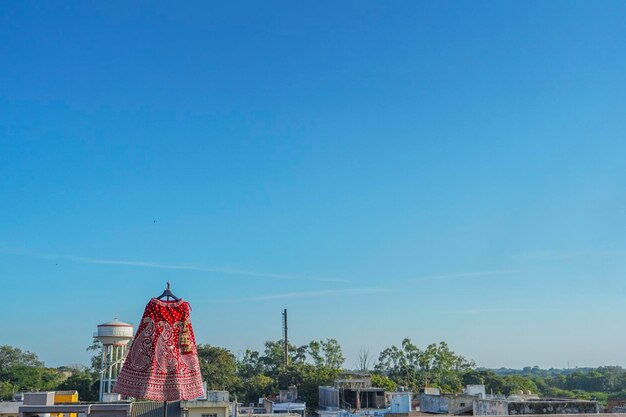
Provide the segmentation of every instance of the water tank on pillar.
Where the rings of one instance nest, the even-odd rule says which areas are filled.
[[[102,350],[99,398],[102,402],[120,401],[120,396],[111,392],[121,368],[127,352],[128,344],[133,336],[133,328],[132,324],[121,322],[116,317],[113,321],[101,324],[97,326],[98,331],[94,334],[94,338],[98,340],[102,345]]]

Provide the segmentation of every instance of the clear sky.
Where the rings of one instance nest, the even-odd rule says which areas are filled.
[[[175,294],[190,301],[198,341],[228,347],[235,353],[281,337],[281,309],[289,308],[291,341],[298,345],[319,338],[338,338],[351,367],[361,347],[377,352],[410,336],[420,347],[443,339],[456,351],[487,367],[626,365],[626,3],[617,1],[455,2],[440,1],[190,2],[4,2],[0,6],[0,342],[35,351],[51,366],[88,361],[87,347],[97,324],[114,318],[137,323],[148,299],[159,294],[169,278]]]

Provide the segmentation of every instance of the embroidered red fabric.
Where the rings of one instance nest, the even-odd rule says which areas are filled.
[[[204,395],[194,334],[189,317],[190,307],[186,301],[164,301],[152,298],[146,306],[141,322],[119,375],[112,391],[130,397],[162,401],[195,399]]]

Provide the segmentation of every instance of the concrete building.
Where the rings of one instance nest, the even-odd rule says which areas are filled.
[[[298,394],[297,387],[294,385],[288,387],[288,389],[279,391],[279,395],[278,399],[280,403],[289,403],[296,402],[298,398]]]
[[[16,401],[8,401],[4,402],[0,402],[0,417],[18,417],[19,413],[19,407],[24,403]]]
[[[473,401],[480,397],[476,395],[460,394],[441,394],[437,395],[420,393],[419,397],[420,403],[420,411],[424,413],[445,414],[457,414],[467,410],[471,410],[473,405]]]
[[[77,391],[54,391],[54,405],[71,404],[75,404],[79,402],[79,397]],[[70,413],[66,415],[62,413],[51,413],[49,417],[77,417],[77,413]]]
[[[164,410],[164,406],[163,402],[145,401],[139,401],[128,404],[131,405],[131,417],[163,417]],[[168,417],[183,417],[183,412],[181,406],[181,401],[172,401],[167,403],[167,413]]]
[[[238,416],[236,417],[276,417],[276,414],[272,413],[259,413],[253,412],[255,413],[244,413],[238,414]],[[290,413],[284,413],[286,414],[281,414],[281,417],[300,417],[300,414]]]
[[[102,403],[85,403],[73,402],[77,394],[71,392],[60,392],[46,392],[24,393],[23,402],[19,407],[17,417],[43,417],[62,416],[69,417],[73,415],[80,417],[163,417],[163,402],[142,401],[132,402]],[[167,403],[168,417],[183,417],[183,414],[180,401],[172,401]],[[229,417],[227,413],[221,417]]]
[[[181,401],[180,407],[182,410],[183,417],[229,417],[230,413],[229,391],[206,391],[206,399],[202,399],[190,401]]]
[[[397,392],[391,393],[390,404],[390,413],[395,415],[404,414],[409,414],[412,410],[412,393],[409,391],[401,391]]]
[[[352,410],[383,410],[387,408],[385,394],[385,390],[382,388],[373,387],[371,383],[371,375],[362,373],[355,373],[351,374],[342,374],[339,379],[335,380],[334,386],[323,386],[319,387],[319,411]]]
[[[131,403],[105,403],[83,404],[78,403],[70,405],[22,405],[19,409],[19,417],[40,417],[49,415],[53,413],[57,413],[67,415],[74,413],[79,416],[92,417],[131,417]]]
[[[473,403],[473,415],[478,416],[497,416],[520,415],[553,415],[570,414],[583,415],[599,414],[600,410],[600,405],[595,401],[572,400],[558,399],[536,399],[519,401],[510,399],[502,400],[476,399]]]
[[[306,417],[306,403],[302,402],[288,402],[280,403],[273,403],[271,406],[271,414],[291,415],[295,415],[299,417]]]
[[[263,409],[262,411],[254,405],[244,408],[250,414],[256,415],[265,414],[273,415],[277,414],[286,415],[295,415],[299,417],[306,417],[306,403],[298,400],[298,392],[296,386],[291,386],[284,390],[280,390],[278,395],[262,398],[259,402]]]
[[[625,407],[626,407],[626,398],[609,398],[608,401],[606,411],[609,413],[615,413],[622,412],[624,411],[620,411]],[[614,408],[618,408],[617,410]]]
[[[356,373],[352,374],[345,374],[335,381],[333,386],[319,386],[319,403],[318,414],[322,417],[407,417],[419,414],[413,410],[413,397],[411,391],[385,392],[384,388],[372,387],[371,378],[369,374]]]
[[[467,385],[465,389],[464,390],[464,394],[466,395],[470,395],[475,396],[479,398],[486,398],[486,390],[485,385],[481,384],[474,384],[472,385]]]

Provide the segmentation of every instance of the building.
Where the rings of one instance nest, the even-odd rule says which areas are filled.
[[[144,401],[137,401],[129,404],[131,407],[130,417],[163,417],[164,413],[164,402]],[[182,417],[183,413],[181,406],[181,401],[169,401],[167,404],[167,417]]]
[[[16,401],[4,401],[0,403],[0,417],[18,417],[19,413],[19,407],[24,403]]]
[[[566,399],[541,399],[519,400],[510,397],[505,400],[476,399],[473,404],[473,415],[478,416],[499,416],[522,415],[545,415],[580,414],[587,415],[600,413],[600,405],[595,401],[574,400]]]
[[[306,403],[298,400],[298,392],[296,386],[289,386],[288,389],[279,391],[279,395],[271,398],[264,398],[263,403],[266,413],[273,414],[294,414],[300,417],[306,417]]]
[[[19,410],[18,417],[36,417],[58,415],[69,416],[73,414],[86,417],[131,417],[131,403],[93,403],[89,404],[85,403],[55,404],[55,392],[36,392],[32,393],[24,393],[23,404],[19,406]]]
[[[75,404],[79,402],[78,391],[54,391],[54,405],[71,404]],[[77,413],[69,413],[69,415],[65,415],[62,413],[51,413],[49,417],[77,417]]]
[[[458,414],[472,410],[474,400],[484,397],[484,386],[480,389],[476,386],[467,387],[463,394],[442,394],[438,388],[429,388],[420,393],[419,398],[419,403],[420,411],[424,413],[443,414]]]
[[[290,415],[294,415],[300,417],[306,417],[306,404],[303,402],[281,402],[279,403],[271,403],[270,412],[272,414]]]
[[[229,417],[230,414],[229,409],[230,408],[229,395],[228,391],[206,391],[206,399],[201,399],[190,401],[181,401],[180,407],[182,410],[183,417]]]
[[[624,407],[626,407],[626,398],[620,397],[616,398],[609,398],[608,401],[606,411],[609,413],[614,413],[623,412]]]
[[[322,417],[361,417],[368,416],[381,417],[387,415],[391,417],[406,417],[414,415],[412,393],[408,391],[386,392],[383,388],[373,387],[371,383],[371,375],[363,373],[342,374],[334,383],[334,386],[319,386],[319,403],[318,414]]]
[[[409,391],[400,391],[398,392],[391,393],[390,404],[390,413],[394,415],[409,414],[412,410],[412,393]]]
[[[306,417],[306,403],[298,400],[298,392],[296,386],[290,386],[288,389],[280,390],[278,395],[274,395],[259,399],[259,404],[250,404],[246,407],[239,407],[238,411],[242,414],[255,416],[280,414],[284,416],[289,415],[294,415],[297,417]]]
[[[354,410],[383,410],[387,408],[385,394],[385,390],[382,388],[373,387],[371,383],[371,375],[362,373],[355,373],[351,374],[342,374],[339,379],[335,380],[334,386],[323,386],[319,387],[319,411]]]
[[[251,413],[242,413],[237,415],[236,417],[275,417],[277,416],[273,413],[260,413],[255,412]],[[300,417],[300,414],[292,413],[285,413],[280,416],[283,417]]]

